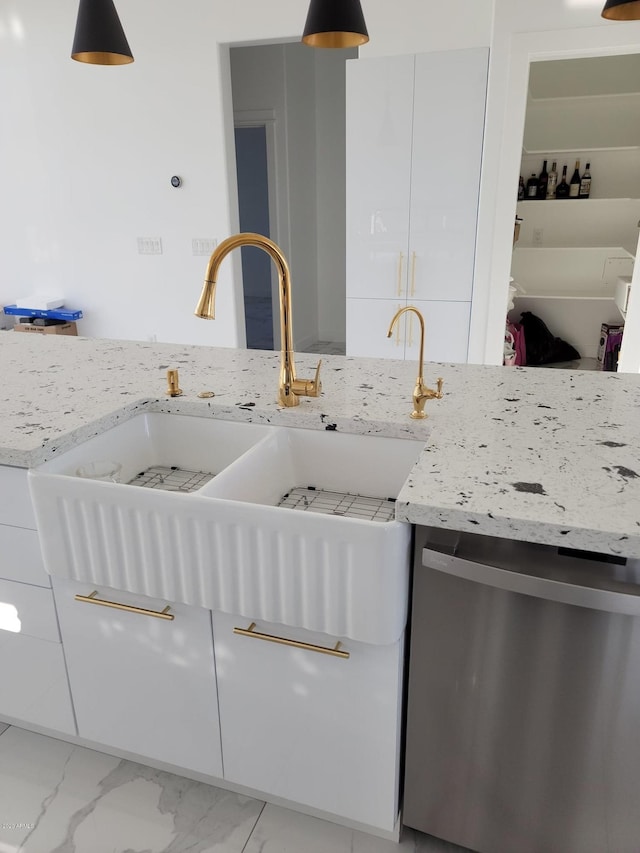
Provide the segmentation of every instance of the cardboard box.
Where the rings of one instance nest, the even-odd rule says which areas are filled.
[[[597,357],[601,370],[616,372],[619,353],[624,330],[624,324],[614,324],[602,323],[601,328]]]
[[[41,334],[53,334],[60,335],[77,336],[77,326],[76,322],[65,323],[47,326],[38,326],[31,324],[25,324],[17,323],[14,327],[14,331]]]

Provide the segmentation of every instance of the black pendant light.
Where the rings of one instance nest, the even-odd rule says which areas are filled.
[[[368,42],[369,38],[361,6],[360,0],[311,0],[302,39],[302,42],[312,47],[325,48],[342,48],[355,47]]]
[[[607,0],[602,13],[602,17],[611,20],[621,21],[640,20],[640,0]]]
[[[134,60],[114,4],[112,0],[80,0],[75,35],[71,55],[74,60],[87,63],[105,65],[118,65],[130,63]]]

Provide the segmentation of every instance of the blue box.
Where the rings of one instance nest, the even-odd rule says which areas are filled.
[[[79,310],[73,311],[62,308],[46,310],[42,309],[37,309],[21,308],[15,305],[4,306],[4,314],[9,315],[25,317],[55,319],[69,322],[83,318],[83,313]]]

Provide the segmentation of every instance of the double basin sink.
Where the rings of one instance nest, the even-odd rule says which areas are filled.
[[[113,427],[28,473],[47,572],[56,576],[203,607],[375,644],[394,643],[403,632],[407,611],[411,526],[393,519],[393,503],[424,445],[419,441],[277,427],[148,412]],[[101,460],[116,460],[121,466],[118,482],[77,477],[78,467]]]

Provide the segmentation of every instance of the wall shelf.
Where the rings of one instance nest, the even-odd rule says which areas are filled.
[[[615,290],[618,277],[631,274],[635,258],[619,246],[601,247],[557,247],[521,248],[517,246],[513,253],[512,276],[525,293],[514,295],[514,308],[511,313],[511,319],[518,321],[522,312],[530,311],[543,320],[554,336],[558,336],[570,343],[586,358],[596,358],[601,323],[620,323],[621,314],[615,300]]]
[[[639,235],[638,224],[640,220],[640,198],[595,198],[589,199],[521,201],[517,205],[517,214],[522,220],[517,250],[527,248],[590,248],[596,246],[618,246],[631,255],[635,255]]]

